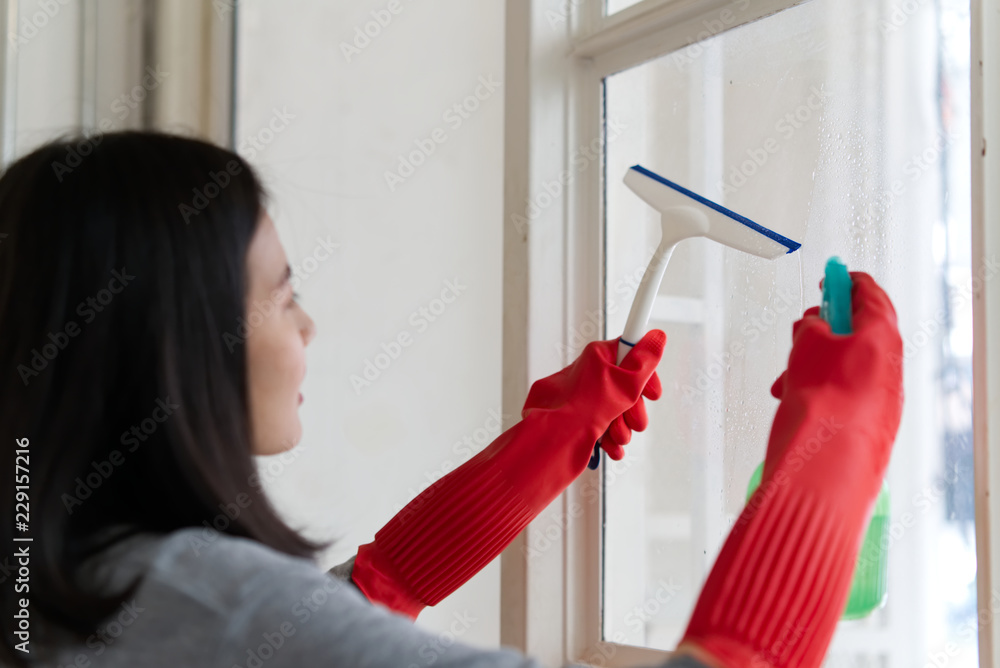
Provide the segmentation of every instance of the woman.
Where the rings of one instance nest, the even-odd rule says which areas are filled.
[[[598,436],[609,456],[620,459],[632,432],[648,425],[643,400],[662,393],[655,370],[666,340],[662,331],[650,331],[617,367],[615,341],[592,342],[569,367],[532,385],[519,422],[468,462],[421,493],[348,562],[324,574],[311,559],[324,545],[305,540],[280,520],[261,489],[251,456],[281,453],[299,442],[298,390],[305,373],[304,350],[316,333],[312,321],[295,301],[287,262],[252,168],[237,155],[201,141],[155,133],[122,132],[89,139],[55,141],[14,162],[0,178],[0,415],[4,442],[27,458],[0,481],[0,505],[10,519],[18,501],[30,502],[31,516],[0,526],[3,548],[30,571],[29,583],[9,577],[3,588],[5,662],[52,666],[262,666],[329,665],[372,666],[533,666],[537,663],[512,651],[481,651],[458,644],[446,647],[408,620],[454,591],[493,558],[584,469]],[[843,561],[854,559],[870,486],[817,485],[829,499],[850,496],[842,527],[813,538],[838,557],[839,571],[772,549],[766,558],[745,560],[761,550],[759,526],[786,525],[781,503],[856,449],[876,451],[870,472],[877,477],[889,455],[895,375],[870,359],[894,348],[895,316],[883,293],[867,277],[857,274],[855,345],[833,341],[809,311],[799,324],[788,372],[772,391],[781,398],[756,511],[736,527],[708,581],[675,665],[746,665],[761,658],[785,666],[782,652],[760,653],[768,638],[719,614],[755,606],[777,616],[813,615],[794,645],[815,662],[824,650],[845,589]],[[802,607],[793,596],[781,610],[770,609],[780,597],[767,587],[733,597],[733,562],[767,580],[768,569],[798,565],[805,580],[822,575],[823,590]],[[796,469],[790,456],[820,408],[834,410],[846,425],[834,448],[825,448]],[[879,408],[883,430],[852,438],[857,396]],[[858,371],[848,379],[829,366],[840,361]],[[810,529],[800,517],[783,533]]]

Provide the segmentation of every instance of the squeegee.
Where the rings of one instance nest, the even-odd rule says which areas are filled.
[[[618,345],[617,363],[621,364],[629,349],[645,335],[649,318],[666,267],[676,245],[683,240],[696,237],[708,238],[732,248],[764,258],[773,259],[796,250],[802,245],[689,190],[639,165],[634,165],[625,173],[624,182],[636,195],[660,213],[661,240],[642,277]],[[595,470],[600,462],[600,440],[598,440],[588,467]]]

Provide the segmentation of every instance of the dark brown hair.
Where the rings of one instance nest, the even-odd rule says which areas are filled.
[[[94,535],[110,526],[130,526],[126,535],[141,531],[166,532],[217,521],[226,506],[241,498],[251,499],[222,531],[253,539],[289,555],[311,557],[328,545],[309,541],[282,521],[255,480],[248,409],[245,346],[227,349],[223,336],[235,333],[245,308],[247,250],[261,214],[265,193],[252,167],[236,154],[200,140],[153,132],[129,131],[52,141],[12,163],[0,177],[0,440],[4,447],[0,479],[0,562],[16,548],[15,535],[31,535],[30,611],[85,636],[137,589],[139,578],[126,591],[105,597],[78,588],[72,577],[76,563],[107,545]],[[28,534],[15,530],[15,451],[17,439],[29,439],[28,493],[30,518]],[[15,575],[8,573],[0,588],[0,615],[9,623],[23,594],[14,592]],[[0,655],[21,664],[10,623],[6,624]]]

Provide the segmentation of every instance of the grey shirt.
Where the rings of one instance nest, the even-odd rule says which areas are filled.
[[[541,667],[535,660],[508,649],[484,650],[463,644],[447,633],[435,634],[416,627],[409,619],[369,603],[349,579],[352,560],[326,573],[311,560],[288,556],[252,540],[212,532],[205,528],[185,528],[165,535],[143,534],[129,536],[83,564],[80,570],[81,583],[120,590],[138,573],[147,573],[136,595],[109,617],[84,642],[74,641],[57,627],[44,629],[45,644],[32,639],[32,653],[40,658],[42,667],[159,667],[278,668],[308,666],[337,666],[365,668]],[[678,657],[663,665],[672,668],[704,668],[703,664]],[[457,618],[453,626],[469,623]]]

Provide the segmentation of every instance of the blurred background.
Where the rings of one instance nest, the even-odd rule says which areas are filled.
[[[268,206],[297,277],[304,307],[317,322],[317,337],[309,348],[301,414],[305,434],[297,449],[258,462],[270,493],[291,524],[311,536],[340,540],[322,559],[327,568],[347,559],[420,490],[479,451],[501,432],[501,334],[504,2],[497,0],[416,2],[288,0],[12,0],[4,4],[9,38],[4,67],[2,144],[4,163],[67,131],[97,133],[129,128],[157,128],[204,137],[237,151],[259,170],[272,196]],[[491,647],[499,643],[499,559],[444,603],[421,614],[418,624],[445,632],[459,613],[477,620],[462,632],[462,640]]]
[[[766,391],[787,360],[791,322],[819,300],[818,279],[830,254],[874,275],[893,295],[907,347],[907,408],[890,472],[889,601],[867,620],[840,624],[827,666],[923,666],[951,643],[948,666],[976,666],[976,562],[972,468],[969,48],[968,0],[812,0],[731,31],[708,30],[703,41],[616,71],[603,80],[601,184],[602,311],[566,328],[537,358],[568,364],[588,340],[618,336],[646,261],[659,239],[657,218],[619,180],[637,162],[805,244],[796,254],[770,264],[700,240],[681,246],[671,261],[650,324],[668,331],[668,347],[659,371],[666,393],[651,409],[651,429],[634,437],[630,460],[602,468],[602,607],[603,637],[639,647],[669,649],[677,641],[705,575],[745,498],[747,481],[762,459],[775,403]],[[482,449],[519,416],[501,413],[504,241],[506,3],[502,0],[7,0],[0,145],[5,163],[59,134],[149,127],[200,136],[236,150],[258,169],[271,195],[269,206],[319,334],[309,349],[301,444],[291,452],[257,461],[269,490],[292,525],[315,537],[340,539],[321,559],[327,568],[345,560],[411,498]],[[445,602],[421,614],[417,624],[447,634],[457,614],[476,620],[459,639],[489,647],[500,641],[500,564],[497,560]],[[552,34],[571,31],[569,15],[595,5],[602,18],[637,10],[637,0],[540,0],[533,5]],[[541,153],[560,143],[534,137]],[[751,0],[736,0],[725,7],[744,11]],[[551,89],[531,91],[533,106]],[[563,86],[560,71],[544,84]]]

